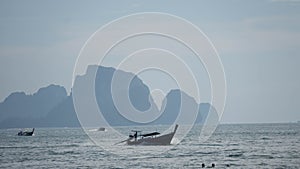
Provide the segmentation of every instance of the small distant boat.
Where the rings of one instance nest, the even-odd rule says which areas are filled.
[[[105,131],[107,130],[103,127],[101,127],[96,130],[98,131]]]
[[[126,141],[127,145],[170,145],[173,138],[177,130],[178,126],[177,123],[174,130],[174,131],[168,134],[162,135],[161,136],[159,132],[155,132],[144,134],[142,134],[141,131],[136,131],[132,130],[132,131],[134,134],[133,135],[129,135],[129,137],[127,140],[121,141],[124,142]]]
[[[33,136],[35,128],[33,128],[31,132],[29,131],[22,131],[22,130],[18,132],[18,136]]]

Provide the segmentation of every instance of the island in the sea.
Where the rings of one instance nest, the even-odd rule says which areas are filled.
[[[51,85],[41,88],[34,94],[27,94],[23,92],[15,92],[8,96],[0,105],[0,128],[51,127],[79,127],[80,125],[73,105],[72,92],[68,94],[65,88],[61,86],[51,84]],[[114,104],[111,94],[111,83],[114,72],[119,70],[123,77],[133,78],[130,86],[129,93],[131,101],[135,108],[142,111],[147,110],[152,103],[149,97],[150,93],[148,88],[139,77],[131,73],[109,67],[91,65],[83,76],[76,77],[79,79],[89,79],[91,70],[98,69],[95,82],[96,86],[95,90],[98,104],[101,109],[101,111],[109,124],[113,126],[120,126],[137,125],[137,124],[126,119],[119,113]],[[198,114],[195,123],[199,124],[203,124],[209,113],[217,115],[215,108],[210,103],[202,103],[198,104],[195,100],[184,92],[178,89],[169,91],[164,100],[164,108],[161,116],[150,124],[172,124],[175,120],[180,109],[180,102],[187,102],[190,107],[198,107]],[[156,106],[156,111],[160,111],[159,110]]]

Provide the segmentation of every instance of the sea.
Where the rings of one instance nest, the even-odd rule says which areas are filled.
[[[276,124],[220,124],[209,139],[205,141],[200,141],[198,133],[201,126],[194,126],[181,142],[173,143],[175,145],[165,146],[153,146],[149,149],[154,152],[165,149],[165,151],[158,153],[140,154],[140,152],[147,152],[150,147],[144,145],[134,146],[130,146],[123,144],[112,144],[118,141],[112,138],[110,146],[122,150],[123,154],[117,154],[113,152],[109,148],[98,145],[95,141],[91,140],[88,134],[81,128],[35,128],[35,136],[29,137],[17,136],[19,129],[0,129],[0,168],[28,168],[32,169],[49,168],[121,168],[187,168],[202,168],[204,164],[206,168],[211,168],[213,163],[217,168],[300,168],[300,123],[280,123]],[[97,131],[96,128],[87,130],[100,139],[110,140],[110,131]],[[129,132],[133,127],[119,127],[120,131]],[[165,126],[154,126],[156,131],[164,130]]]

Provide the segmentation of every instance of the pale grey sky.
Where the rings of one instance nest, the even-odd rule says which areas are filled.
[[[300,1],[292,0],[225,1],[138,1],[64,1],[10,1],[1,0],[0,5],[0,98],[1,102],[11,93],[17,91],[24,91],[32,94],[40,88],[53,83],[65,86],[69,91],[71,87],[73,68],[80,49],[88,38],[100,27],[114,19],[137,12],[164,12],[179,16],[190,21],[204,31],[217,48],[224,66],[228,87],[226,108],[221,122],[286,122],[300,120],[299,104],[300,98],[300,80],[299,76],[300,68],[300,17]]]

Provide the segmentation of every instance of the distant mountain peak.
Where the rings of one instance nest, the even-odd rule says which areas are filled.
[[[83,101],[88,101],[84,98],[88,92],[95,92],[97,103],[103,115],[108,123],[115,126],[137,125],[138,123],[130,121],[121,115],[112,99],[111,89],[113,74],[117,73],[118,82],[117,87],[117,96],[120,97],[128,93],[132,105],[139,111],[148,113],[155,112],[162,112],[161,116],[157,119],[149,124],[172,124],[175,120],[182,107],[185,113],[195,112],[197,115],[196,123],[204,123],[209,114],[217,114],[213,106],[208,103],[204,103],[198,104],[195,99],[179,89],[173,89],[169,91],[163,99],[162,104],[162,110],[158,109],[152,97],[148,86],[136,75],[132,73],[110,67],[99,66],[95,65],[89,65],[85,75],[77,76],[73,87],[80,90],[79,96],[83,96]],[[28,95],[23,92],[15,92],[8,96],[0,105],[0,128],[17,127],[74,127],[80,125],[77,118],[73,103],[72,92],[69,97],[64,87],[52,84],[48,86],[40,88],[35,94]],[[129,89],[123,86],[123,82],[130,80]],[[95,123],[95,119],[91,118],[90,126],[95,126],[100,124]],[[89,101],[85,104],[89,106]],[[92,89],[93,85],[96,89]],[[218,117],[214,115],[212,117]]]

